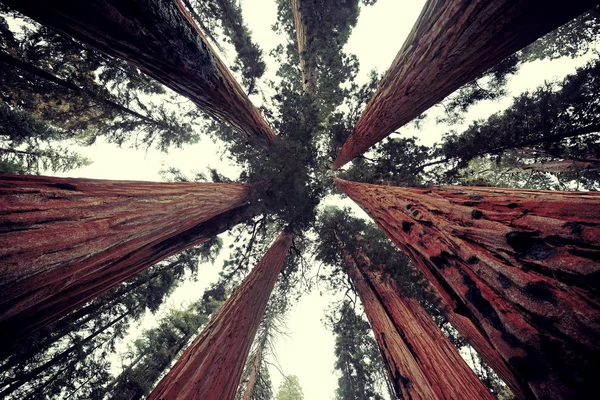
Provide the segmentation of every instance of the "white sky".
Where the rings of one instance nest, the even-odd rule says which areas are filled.
[[[329,295],[320,298],[318,289],[309,294],[305,295],[289,314],[288,337],[279,339],[277,353],[281,368],[287,374],[297,374],[307,400],[333,399],[337,381],[333,368],[335,360],[333,352],[334,339],[321,322],[328,304],[336,298]],[[61,175],[75,177],[134,180],[162,180],[157,172],[167,166],[177,167],[186,172],[193,170],[203,170],[210,165],[231,178],[240,173],[237,168],[220,159],[223,148],[206,139],[197,144],[182,149],[173,149],[166,155],[153,150],[138,151],[100,142],[92,146],[80,149],[81,154],[93,160],[93,164]],[[361,65],[358,83],[364,83],[369,71],[375,68],[381,73],[388,68],[420,12],[424,1],[379,0],[373,7],[362,8],[358,24],[344,50],[358,55]],[[278,66],[267,54],[284,38],[278,38],[271,28],[276,19],[276,6],[274,0],[245,0],[243,4],[244,19],[253,33],[253,38],[262,48],[269,67],[265,78],[272,79]],[[584,64],[586,60],[559,60],[551,62],[535,62],[525,66],[519,75],[511,79],[509,88],[512,96],[533,88],[548,80],[558,78],[574,71],[575,67]],[[222,256],[214,265],[200,265],[198,282],[187,282],[177,289],[161,309],[159,316],[171,308],[176,308],[199,298],[207,285],[216,280],[221,267],[221,260],[228,256],[226,243]],[[510,105],[511,96],[496,102],[485,101],[475,107],[468,115],[468,120],[485,117]],[[446,130],[447,126],[436,126],[432,121],[420,132],[404,127],[401,134],[418,135],[425,144],[432,144]],[[278,371],[272,368],[271,373],[274,390],[278,388],[282,379]],[[328,199],[327,204],[348,205],[350,201],[337,198]],[[153,326],[155,316],[147,316],[140,325],[144,327]],[[230,62],[234,55],[231,50],[225,60]],[[256,95],[252,100],[257,104],[259,99]],[[131,334],[128,339],[135,340],[135,334]]]

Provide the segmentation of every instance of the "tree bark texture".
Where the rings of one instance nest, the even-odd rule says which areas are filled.
[[[251,216],[250,189],[246,184],[198,183],[164,183],[78,179],[17,175],[1,175],[0,180],[0,257],[2,261],[0,268],[0,330],[4,339],[18,337],[59,318],[91,299],[169,256],[200,243]]]
[[[226,121],[254,141],[270,143],[276,138],[271,128],[248,98],[231,73],[213,50],[180,0],[92,0],[83,2],[75,0],[61,0],[50,2],[39,0],[6,0],[5,4],[44,24],[70,36],[106,54],[126,60],[147,74],[176,92],[192,100],[200,109],[217,118]]]
[[[269,298],[282,267],[284,260],[291,245],[291,234],[282,233],[248,276],[223,305],[200,334],[182,355],[171,370],[151,393],[148,399],[185,399],[230,400],[234,398],[252,342],[264,313]]]
[[[426,275],[433,276],[464,302],[475,325],[481,326],[496,349],[538,398],[588,398],[598,392],[599,386],[596,374],[600,367],[600,303],[598,299],[600,276],[600,192],[561,192],[473,187],[405,188],[364,184],[337,180],[337,186],[370,214],[377,224],[396,245],[407,254]]]
[[[310,48],[311,38],[308,30],[307,23],[303,17],[302,10],[301,0],[291,0],[291,5],[296,34],[298,51],[303,88],[306,93],[310,95],[314,95],[316,89],[317,79],[316,61],[313,49]]]
[[[542,0],[429,0],[389,69],[334,162],[333,168],[339,168],[405,124],[445,98],[455,90],[474,79],[506,57],[597,4],[594,0],[576,0],[569,2],[549,2]]]
[[[461,357],[457,350],[444,335],[423,307],[414,299],[403,297],[394,283],[383,279],[364,252],[358,248],[351,252],[344,248],[344,260],[346,269],[358,293],[374,332],[397,397],[408,399],[490,399],[494,398]],[[339,241],[337,246],[344,245]]]
[[[493,369],[498,376],[505,382],[515,396],[520,399],[530,399],[535,398],[527,382],[520,378],[509,364],[504,359],[501,354],[497,351],[480,324],[479,324],[461,298],[449,289],[444,282],[430,272],[422,269],[425,277],[431,283],[433,291],[438,297],[441,302],[445,314],[449,322],[467,342],[471,346],[474,348],[488,366]]]

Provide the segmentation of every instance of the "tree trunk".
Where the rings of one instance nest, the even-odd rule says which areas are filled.
[[[541,0],[429,0],[412,30],[356,125],[352,133],[340,151],[332,167],[340,167],[440,101],[457,89],[469,82],[513,53],[597,4],[595,0],[576,0],[569,2],[549,2]]]
[[[600,280],[600,193],[560,192],[472,187],[404,188],[354,183],[337,179],[338,188],[350,196],[373,217],[379,227],[429,276],[434,275],[468,307],[475,325],[481,326],[496,349],[539,398],[590,398],[598,391],[599,385],[595,371],[600,369],[600,306],[597,296]]]
[[[311,41],[307,27],[307,24],[303,16],[301,8],[301,0],[291,0],[291,6],[296,33],[298,51],[303,88],[306,93],[310,95],[314,95],[316,89],[317,79],[316,63],[313,49],[311,49],[309,45]]]
[[[85,43],[108,55],[123,59],[133,64],[142,71],[176,92],[192,100],[200,109],[217,118],[226,121],[255,141],[271,143],[275,136],[268,124],[253,105],[228,69],[214,52],[180,0],[93,0],[85,2],[73,0],[62,0],[49,3],[41,0],[6,0],[5,4],[44,24]]]
[[[248,381],[243,394],[243,400],[252,400],[252,396],[257,382],[259,377],[260,371],[262,352],[264,346],[266,341],[266,335],[258,346],[256,351],[255,358],[252,364],[249,376]]]
[[[425,277],[432,285],[433,290],[438,296],[444,308],[444,312],[449,322],[459,333],[477,352],[488,366],[493,369],[498,376],[505,382],[515,396],[520,399],[531,399],[535,397],[531,391],[527,383],[520,378],[494,347],[487,335],[481,326],[473,316],[461,298],[451,291],[444,282],[440,280],[430,272],[422,269]],[[407,254],[412,260],[419,255],[410,255],[407,250]]]
[[[182,355],[176,364],[151,393],[148,399],[221,399],[226,400],[234,398],[252,342],[264,313],[268,300],[283,265],[284,260],[291,244],[291,234],[282,233],[240,286],[223,305],[200,334]]]
[[[402,297],[394,283],[383,279],[380,271],[375,271],[371,261],[361,249],[357,248],[352,252],[344,248],[342,242],[338,240],[338,246],[344,249],[344,260],[346,269],[361,299],[367,316],[372,326],[397,397],[411,399],[493,399],[493,397],[461,357],[457,350],[443,334],[420,304],[414,299]]]
[[[82,304],[165,258],[200,243],[251,216],[249,187],[243,184],[203,183],[163,183],[59,178],[51,177],[2,175],[0,179],[0,209],[4,210],[0,218],[0,257],[3,261],[0,271],[0,289],[3,294],[0,300],[0,330],[4,341],[16,338],[61,317]]]

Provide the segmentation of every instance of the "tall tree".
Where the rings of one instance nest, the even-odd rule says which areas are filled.
[[[353,308],[352,303],[348,301],[343,301],[338,313],[329,317],[335,339],[335,353],[336,357],[335,368],[339,372],[338,385],[336,392],[336,400],[384,400],[377,384],[379,376],[385,370],[376,341],[371,335],[372,331],[370,325],[361,316],[357,315]]]
[[[3,102],[12,108],[22,109],[62,130],[65,137],[76,137],[79,143],[91,144],[100,136],[111,142],[119,144],[127,143],[137,147],[154,145],[163,152],[172,146],[180,147],[186,143],[193,143],[198,140],[198,135],[192,130],[197,121],[184,115],[183,107],[166,107],[156,101],[168,98],[162,85],[140,73],[137,69],[118,59],[114,59],[84,46],[67,36],[50,30],[1,5],[0,10],[0,34],[3,39],[0,53],[0,62],[6,67],[0,70],[0,87]],[[6,23],[6,19],[11,21],[10,25]]]
[[[304,400],[304,395],[297,376],[295,375],[287,375],[281,384],[275,397],[275,400]]]
[[[469,311],[462,301],[434,276],[426,271],[419,271],[412,267],[409,261],[385,235],[375,226],[359,219],[351,217],[349,208],[342,210],[333,208],[324,210],[319,217],[318,230],[320,243],[316,257],[328,264],[342,266],[344,262],[344,250],[359,249],[366,254],[375,266],[384,270],[384,279],[392,283],[398,292],[410,299],[416,299],[461,352],[466,341],[504,381],[518,398],[533,397],[527,385],[519,380],[512,369],[493,346],[486,334],[480,327],[473,324],[469,318]],[[341,287],[340,281],[328,276],[334,287]],[[500,393],[495,386],[487,386],[494,394]],[[453,329],[448,329],[448,322],[454,327],[461,337],[457,337]],[[344,242],[344,248],[338,247],[338,237]],[[335,275],[341,275],[342,270],[335,268]],[[492,381],[483,381],[487,384]]]
[[[596,193],[550,192],[508,189],[453,187],[413,189],[363,184],[337,180],[337,186],[367,210],[379,226],[415,263],[427,275],[435,276],[468,307],[474,324],[480,326],[503,358],[528,385],[537,397],[562,398],[567,396],[588,397],[597,389],[590,372],[600,365],[600,350],[596,339],[600,332],[599,307],[597,291],[599,237],[597,217],[600,199]]]
[[[434,323],[432,319],[416,300],[403,297],[393,283],[384,281],[381,272],[376,270],[362,249],[358,248],[351,252],[344,248],[345,267],[359,295],[372,326],[397,396],[404,398],[442,399],[465,398],[491,399],[493,398],[466,363],[455,348]],[[344,244],[340,240],[337,245],[343,248]]]
[[[74,398],[84,397],[91,391],[99,392],[108,379],[108,367],[99,375],[95,360],[103,358],[102,354],[114,352],[115,345],[125,336],[131,324],[146,315],[147,311],[155,313],[166,298],[185,278],[197,272],[199,262],[213,260],[220,247],[220,238],[213,238],[194,248],[187,250],[156,265],[121,285],[114,288],[59,320],[17,341],[14,346],[4,345],[0,356],[0,387],[12,379],[27,375],[33,368],[38,371],[35,375],[29,375],[27,381],[20,380],[21,385],[13,385],[14,397],[24,398],[34,390],[39,397],[60,393],[67,397],[72,394]],[[75,347],[73,351],[53,364],[45,363],[49,358],[69,347]],[[122,313],[127,315],[108,328],[102,327]],[[101,329],[100,334],[84,342],[82,339]],[[108,360],[101,365],[109,364]]]
[[[270,144],[275,139],[272,130],[250,101],[224,64],[214,52],[180,0],[170,1],[130,0],[126,3],[107,0],[98,0],[85,5],[74,2],[63,2],[49,6],[41,1],[15,2],[9,0],[5,3],[44,24],[73,37],[111,56],[121,58],[137,66],[142,71],[192,101],[209,114],[229,123],[251,140]]]
[[[152,392],[149,399],[175,398],[182,399],[202,397],[206,398],[233,399],[243,371],[244,364],[268,301],[269,297],[281,270],[292,239],[290,233],[281,233],[261,260],[211,320],[209,324],[186,350],[175,365]],[[214,367],[217,362],[219,368]]]
[[[306,7],[301,0],[291,0],[291,6],[296,33],[296,39],[300,63],[300,70],[302,78],[302,83],[304,91],[310,95],[314,95],[317,83],[317,68],[314,50],[307,45],[312,42],[314,38],[309,35],[308,26],[308,22],[305,15],[306,9],[303,13],[302,6]]]
[[[324,242],[320,246],[334,249],[320,249],[318,257],[324,261],[339,261],[350,278],[370,321],[397,397],[410,398],[491,398],[489,393],[460,356],[457,350],[443,334],[416,297],[431,309],[434,300],[423,287],[420,276],[412,271],[406,258],[400,255],[386,239],[372,227],[361,221],[345,215],[341,210],[331,209],[321,215],[320,239]],[[399,286],[396,281],[403,282]]]
[[[71,310],[165,258],[208,239],[252,215],[249,186],[242,184],[208,183],[168,183],[134,182],[5,175],[1,180],[0,204],[4,212],[0,220],[3,230],[0,240],[0,254],[4,260],[0,283],[3,292],[1,320],[3,337],[7,340],[32,331],[66,314]]]
[[[594,1],[582,0],[568,5],[557,3],[550,5],[543,1],[533,0],[520,2],[479,0],[475,1],[457,0],[449,1],[429,0],[425,5],[423,11],[380,85],[333,164],[333,168],[339,168],[414,118],[449,94],[496,64],[506,57],[595,5]]]

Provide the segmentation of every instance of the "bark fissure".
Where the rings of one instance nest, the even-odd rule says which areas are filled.
[[[16,338],[64,315],[80,305],[167,257],[200,243],[253,215],[249,186],[242,184],[193,183],[165,183],[110,181],[29,176],[1,176],[0,181],[0,203],[6,211],[0,218],[0,224],[6,228],[0,237],[0,257],[4,258],[0,271],[0,287],[3,293],[1,301],[0,322],[3,339]]]
[[[552,398],[589,395],[595,389],[590,371],[600,365],[600,347],[597,340],[600,334],[600,304],[591,289],[600,267],[597,262],[572,254],[577,242],[585,243],[586,248],[600,249],[599,238],[600,197],[597,193],[550,192],[530,190],[458,187],[443,187],[428,189],[403,188],[362,184],[338,180],[337,186],[361,205],[396,245],[408,255],[440,292],[448,291],[459,298],[470,311],[473,323],[482,327],[494,348],[516,374],[519,381],[525,381],[537,397]],[[472,218],[473,200],[482,212],[481,218]],[[531,265],[541,266],[554,274],[539,274]],[[415,223],[408,233],[401,228],[403,221]],[[587,225],[576,225],[574,229],[564,229],[583,219]],[[558,247],[556,238],[567,240]],[[517,220],[513,217],[523,214],[526,209],[526,215]],[[564,274],[579,279],[563,279]],[[511,220],[518,230],[508,225]],[[525,395],[529,391],[525,386],[522,391]],[[496,257],[500,252],[504,259]]]

